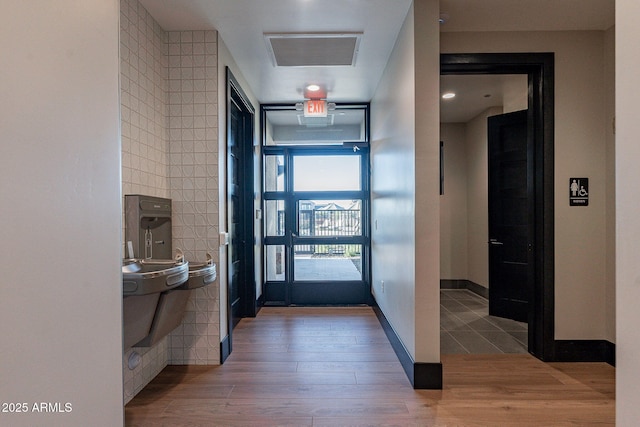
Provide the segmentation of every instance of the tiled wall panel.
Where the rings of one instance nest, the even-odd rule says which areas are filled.
[[[167,34],[140,4],[137,0],[121,0],[121,39],[120,43],[121,67],[121,116],[122,138],[122,182],[123,194],[144,194],[159,197],[169,197],[167,174],[168,168],[168,150],[167,127],[168,114],[167,101]],[[151,349],[137,348],[127,350],[123,357],[124,401],[128,402],[166,366],[168,361],[168,339],[164,339]],[[133,370],[129,369],[127,362],[130,355],[135,350],[143,357],[141,363]]]
[[[203,262],[208,251],[218,264],[218,192],[217,65],[217,35],[215,31],[168,32],[169,104],[169,132],[170,146],[169,186],[176,220],[173,226],[174,246],[183,249],[187,260]],[[189,302],[183,324],[170,335],[170,364],[219,364],[219,290],[217,281],[212,285],[195,291]]]
[[[121,98],[122,154],[123,166],[122,170],[123,194],[143,194],[161,197],[168,197],[168,147],[167,124],[168,113],[167,100],[167,34],[136,0],[121,0]]]
[[[209,251],[217,263],[218,251],[218,195],[217,90],[217,33],[213,31],[165,32],[137,0],[121,0],[121,68],[122,182],[123,194],[141,194],[171,198],[173,202],[173,248],[182,248],[188,261],[203,261]],[[168,364],[219,364],[219,290],[217,281],[211,285],[193,292],[182,324],[169,336],[151,348],[132,348],[123,355],[124,401],[128,402]],[[134,350],[143,356],[140,365],[131,371],[126,361]]]

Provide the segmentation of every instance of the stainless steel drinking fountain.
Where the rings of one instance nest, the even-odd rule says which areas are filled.
[[[182,258],[174,260],[172,252],[171,217],[171,200],[167,199],[142,195],[125,195],[125,238],[128,247],[134,249],[123,262],[123,302],[124,348],[151,345],[167,334],[181,322],[189,294],[184,292],[175,295],[169,294],[170,290],[187,282],[189,275],[187,262]],[[167,324],[167,317],[173,327],[169,329],[164,328],[150,340],[150,335],[157,329],[156,324]],[[172,304],[171,310],[158,310],[161,304],[165,306],[173,300],[177,300],[177,304]]]
[[[177,249],[173,257],[171,226],[171,200],[162,198],[140,195],[125,195],[125,239],[132,250],[123,262],[123,279],[124,339],[125,349],[132,347],[151,347],[181,324],[190,295],[194,289],[214,283],[216,277],[216,266],[211,255],[207,253],[207,259],[205,263],[191,265],[185,261],[181,250]]]
[[[128,254],[129,258],[150,259],[173,259],[172,248],[171,215],[171,200],[163,198],[140,195],[125,195],[125,242],[132,242],[134,255]]]

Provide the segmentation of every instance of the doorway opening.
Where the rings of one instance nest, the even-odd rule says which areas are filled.
[[[227,311],[228,315],[227,326],[228,340],[223,347],[222,361],[232,350],[232,333],[241,318],[256,315],[256,296],[254,250],[255,231],[253,217],[254,207],[254,168],[253,164],[254,118],[255,112],[245,93],[229,69],[227,68],[227,178],[227,219],[229,236],[227,248]]]
[[[527,351],[542,360],[552,360],[554,355],[554,293],[553,278],[554,258],[553,233],[553,53],[502,53],[498,54],[441,54],[441,76],[470,75],[526,75],[527,97],[525,112],[517,114],[525,117],[524,129],[516,131],[509,125],[496,133],[505,137],[486,157],[491,158],[487,166],[486,194],[493,208],[487,211],[487,234],[483,236],[489,274],[489,289],[480,286],[490,301],[489,312],[525,321],[527,328]],[[517,283],[521,286],[517,294],[511,293],[508,285],[502,288],[498,285],[492,290],[492,281]],[[516,140],[525,141],[514,151],[507,147]],[[501,199],[492,201],[490,193],[503,195]],[[516,245],[504,251],[506,242]],[[446,158],[447,148],[444,140],[443,149]],[[521,235],[515,236],[515,228],[519,229]],[[447,183],[443,183],[443,191],[447,192]],[[516,305],[518,313],[511,312]]]
[[[294,105],[262,105],[263,163],[263,236],[264,272],[263,295],[265,305],[348,305],[371,304],[370,281],[369,181],[368,104],[332,106],[325,117],[307,117]]]

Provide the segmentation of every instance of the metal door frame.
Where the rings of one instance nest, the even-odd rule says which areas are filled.
[[[266,135],[266,112],[272,110],[295,110],[295,105],[262,105],[261,110],[263,144],[262,148],[263,160],[268,156],[283,156],[286,180],[284,192],[265,191],[264,172],[262,174],[262,211],[266,213],[265,202],[272,200],[285,200],[285,236],[266,236],[266,226],[262,226],[263,262],[263,270],[264,274],[263,287],[264,304],[288,306],[296,303],[293,293],[295,288],[300,285],[305,286],[322,284],[328,287],[334,286],[335,292],[341,292],[340,286],[361,287],[363,294],[355,304],[372,304],[370,282],[371,269],[370,264],[370,175],[368,134],[369,136],[369,104],[348,104],[336,108],[356,108],[365,110],[366,132],[366,140],[359,142],[349,142],[333,145],[299,145],[283,146],[265,145]],[[314,281],[296,281],[294,277],[294,246],[302,244],[361,244],[362,281],[334,281],[330,282]],[[362,200],[361,211],[362,235],[353,237],[305,237],[292,234],[298,227],[298,201],[311,199],[339,200],[344,199]],[[318,156],[343,155],[360,157],[361,187],[360,191],[314,191],[294,192],[292,166],[295,156]],[[264,248],[269,245],[285,245],[285,281],[268,281],[264,269],[267,252]],[[342,305],[350,303],[325,301],[317,304],[325,305],[330,304]],[[279,295],[274,299],[269,299],[269,294]],[[311,302],[306,301],[302,305],[315,305]]]

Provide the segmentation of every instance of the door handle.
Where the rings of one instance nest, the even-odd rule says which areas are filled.
[[[489,244],[499,246],[504,245],[504,243],[500,242],[496,239],[490,239],[489,242]]]

